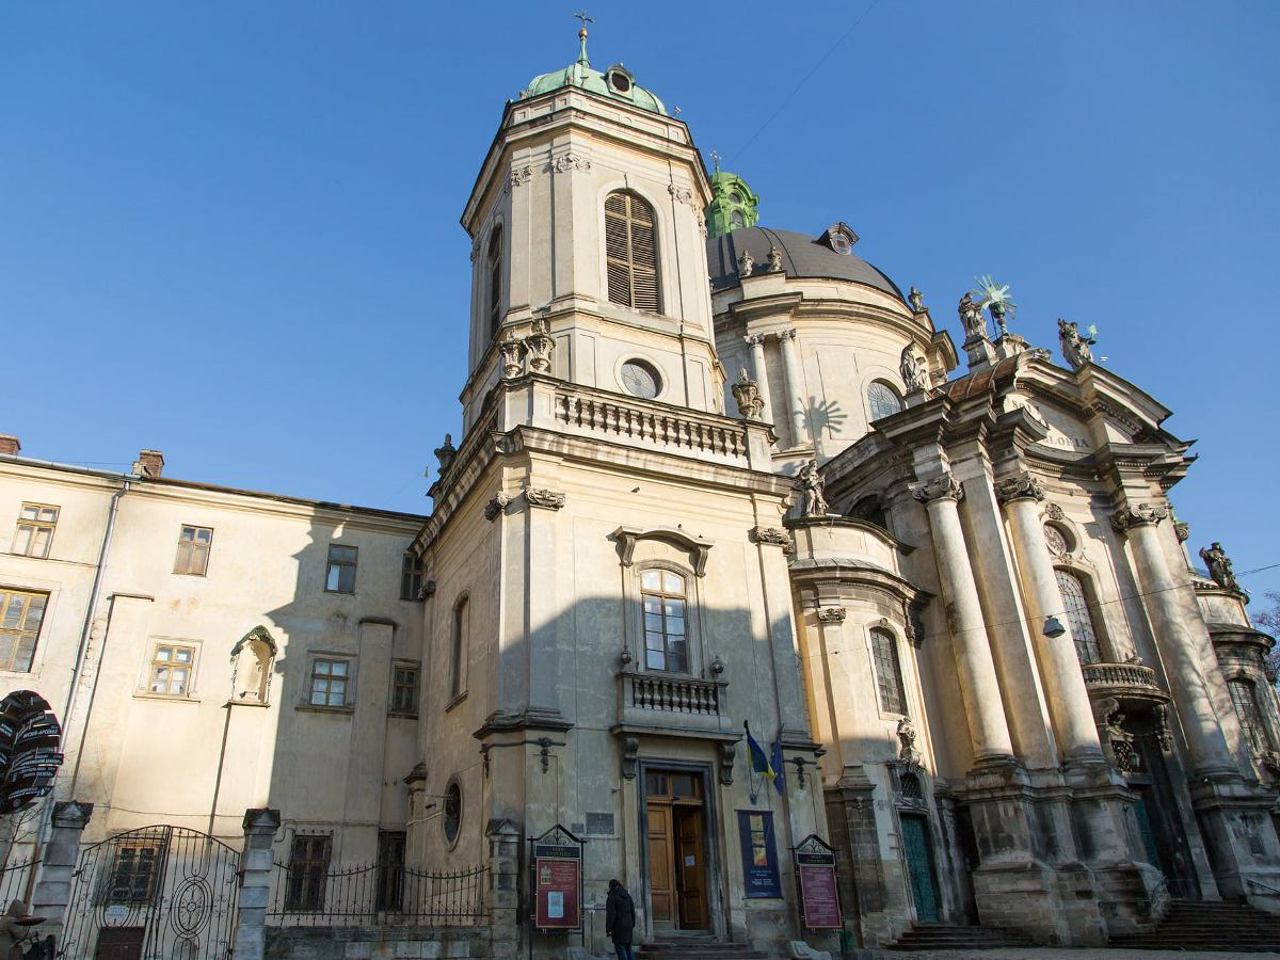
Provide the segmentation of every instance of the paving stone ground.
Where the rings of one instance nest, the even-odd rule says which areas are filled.
[[[1269,958],[1280,957],[1280,953],[1234,952],[1225,946],[1223,951],[1186,951],[1095,948],[1075,948],[1021,947],[978,950],[917,951],[884,951],[885,960],[907,960],[912,957],[921,960],[1030,960],[1223,960],[1227,958]]]

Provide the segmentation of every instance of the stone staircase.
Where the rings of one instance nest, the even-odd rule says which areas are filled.
[[[1116,948],[1182,950],[1227,950],[1235,952],[1267,952],[1280,951],[1280,917],[1238,902],[1173,900],[1164,918],[1154,930],[1141,934],[1111,939],[1109,945]]]
[[[672,935],[661,937],[650,943],[636,946],[637,960],[765,960],[767,954],[752,950],[748,944],[718,942],[709,935],[699,934],[695,935]]]
[[[913,927],[885,949],[892,951],[903,951],[982,950],[1001,947],[1026,947],[1034,945],[1029,938],[1017,931],[991,927],[934,924],[926,924]]]

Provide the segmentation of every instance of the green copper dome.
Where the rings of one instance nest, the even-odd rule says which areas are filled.
[[[709,237],[714,239],[742,228],[755,226],[758,221],[759,198],[740,176],[719,169],[717,156],[713,153],[713,158],[716,162],[715,171],[710,179],[713,197],[705,212]]]
[[[580,55],[575,63],[565,68],[536,76],[520,94],[521,101],[567,86],[575,86],[595,94],[626,102],[643,109],[663,115],[667,114],[664,104],[656,95],[635,83],[633,75],[619,62],[601,73],[591,67],[586,48],[587,31],[583,28],[578,32],[581,44]]]

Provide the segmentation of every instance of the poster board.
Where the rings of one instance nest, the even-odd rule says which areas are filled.
[[[749,899],[783,898],[778,863],[772,811],[764,810],[737,810],[744,882],[744,896]]]
[[[838,929],[843,926],[839,900],[834,849],[815,834],[811,834],[793,849],[798,884],[800,889],[801,914],[804,927],[811,930],[828,929]]]
[[[535,929],[542,932],[563,932],[580,931],[582,927],[582,861],[583,841],[558,824],[542,835],[530,840],[533,881],[531,885],[534,900],[532,916]]]

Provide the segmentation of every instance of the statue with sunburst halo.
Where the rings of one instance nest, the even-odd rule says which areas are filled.
[[[1000,336],[1004,336],[1008,333],[1006,321],[1016,314],[1016,305],[1009,294],[1010,288],[1008,284],[1001,285],[989,275],[974,278],[978,288],[969,292],[969,296],[975,298],[980,309],[986,308],[998,327]]]

